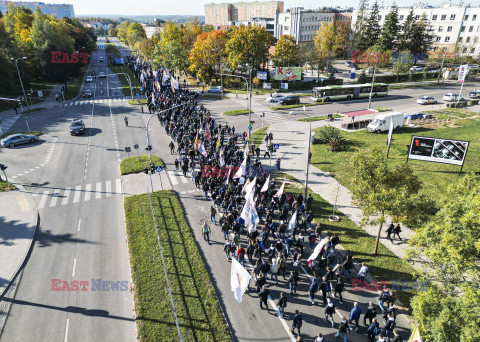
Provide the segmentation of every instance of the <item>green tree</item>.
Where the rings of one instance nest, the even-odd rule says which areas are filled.
[[[433,341],[452,342],[461,341],[472,342],[480,340],[480,332],[478,328],[480,321],[480,291],[478,287],[480,280],[480,218],[478,214],[480,208],[480,177],[473,174],[468,174],[450,186],[444,196],[439,202],[439,210],[432,220],[415,234],[409,242],[411,248],[407,252],[406,258],[411,262],[422,266],[418,269],[421,273],[420,280],[427,282],[430,286],[426,292],[419,292],[412,301],[413,315],[419,326],[423,337],[427,340]]]
[[[393,64],[392,67],[393,71],[397,76],[401,74],[405,74],[409,72],[410,67],[413,65],[410,51],[406,50],[402,51],[401,51],[396,60]]]
[[[413,31],[411,44],[410,51],[415,54],[415,57],[418,58],[422,54],[426,53],[430,46],[434,36],[425,17],[425,14],[423,14],[420,19],[420,20],[415,22],[413,26]]]
[[[272,57],[272,60],[275,66],[297,66],[301,60],[299,60],[298,47],[295,37],[288,35],[282,35],[277,42],[274,53]]]
[[[221,59],[225,53],[226,35],[220,30],[215,31],[206,32],[199,35],[190,53],[189,60],[189,70],[199,79],[209,83],[214,76],[217,78],[219,77],[214,72],[219,69]]]
[[[380,35],[381,29],[378,23],[379,9],[378,3],[376,0],[370,11],[364,27],[357,43],[357,48],[361,51],[366,51],[370,47],[376,44],[378,40]]]
[[[185,44],[185,40],[183,28],[174,24],[175,23],[169,21],[164,26],[164,28],[155,46],[153,57],[153,66],[156,68],[165,67],[169,69],[176,70],[182,73],[187,69],[188,65],[187,60],[188,56]]]
[[[335,29],[333,23],[328,23],[322,22],[321,25],[314,38],[315,51],[317,55],[318,59],[318,66],[322,69],[328,66],[330,62],[334,59],[335,55],[336,47],[336,38]]]
[[[398,8],[395,6],[393,6],[390,11],[387,15],[381,31],[380,37],[378,41],[378,44],[383,51],[392,50],[395,46],[399,33],[399,29]]]
[[[351,42],[351,44],[354,50],[358,50],[362,51],[360,48],[362,44],[362,39],[367,36],[365,32],[366,28],[366,0],[360,0],[359,7],[357,13],[357,17],[353,28],[353,32]]]
[[[412,51],[412,43],[414,40],[413,35],[414,37],[415,31],[415,19],[414,15],[413,8],[412,8],[406,18],[404,23],[403,24],[403,29],[401,35],[400,33],[399,42],[400,50],[407,50]]]
[[[131,23],[128,27],[126,37],[127,41],[130,46],[134,46],[135,43],[144,39],[146,39],[146,34],[145,30],[141,24],[139,23]]]
[[[123,42],[127,44],[128,44],[128,29],[130,25],[130,21],[127,20],[122,22],[116,27],[117,29],[117,37]]]
[[[249,25],[233,28],[228,35],[228,42],[226,43],[227,65],[231,71],[235,71],[240,68],[243,70],[247,70],[247,66],[252,69],[252,73],[267,64],[269,55],[268,51],[271,40],[271,35],[266,30],[266,29],[258,25]]]
[[[336,39],[335,45],[336,51],[336,55],[340,58],[345,59],[348,53],[351,41],[351,35],[352,31],[350,25],[345,23],[340,23],[335,27]]]
[[[396,218],[399,222],[403,222],[407,215],[405,209],[410,207],[406,203],[411,202],[420,189],[421,183],[407,164],[402,164],[390,169],[385,157],[377,147],[369,150],[359,152],[354,155],[351,161],[352,174],[351,189],[353,202],[363,210],[363,223],[379,224],[377,237],[373,253],[377,253],[380,234],[382,227],[388,216]]]

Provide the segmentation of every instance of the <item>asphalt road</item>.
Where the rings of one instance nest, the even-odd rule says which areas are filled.
[[[32,130],[40,130],[46,133],[37,144],[10,149],[0,149],[2,158],[9,166],[8,172],[32,192],[40,212],[40,224],[33,250],[25,267],[12,308],[1,338],[5,341],[78,341],[135,340],[136,335],[132,296],[130,290],[131,281],[124,222],[123,201],[119,171],[120,152],[119,147],[126,134],[123,119],[126,103],[122,101],[108,102],[109,96],[118,92],[119,82],[116,76],[110,75],[83,86],[93,90],[94,97],[74,105],[66,105],[32,115],[29,123]],[[106,62],[100,63],[98,57],[105,56],[103,40],[99,40],[89,70],[103,71],[109,75]],[[71,136],[69,132],[69,121],[82,117],[88,130],[84,136]],[[80,284],[79,291],[55,291],[54,288],[67,289],[73,280],[89,282]],[[23,130],[25,123],[19,120],[12,129]]]

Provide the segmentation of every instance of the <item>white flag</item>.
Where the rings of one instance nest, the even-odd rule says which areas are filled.
[[[315,260],[322,251],[326,245],[328,241],[328,237],[326,237],[318,243],[310,257],[308,258],[308,262],[311,266],[312,261]]]
[[[287,235],[289,236],[293,234],[296,227],[297,211],[296,209],[290,220],[288,226],[287,231]]]
[[[233,178],[236,179],[236,178],[240,178],[245,174],[246,170],[246,159],[245,157],[241,165],[238,169],[236,173]]]
[[[245,204],[240,217],[245,221],[245,225],[248,229],[249,233],[256,230],[256,226],[259,222],[259,219],[258,214],[255,207],[255,202],[253,196],[253,192],[249,192],[246,197],[246,199]]]
[[[229,184],[229,180],[232,168],[232,164],[231,166],[230,164],[228,172],[226,179],[226,184]]]
[[[463,83],[468,73],[468,64],[466,65],[461,65],[459,66],[458,77],[458,83]]]
[[[231,277],[231,291],[234,292],[234,296],[238,303],[241,303],[243,295],[248,288],[251,276],[247,270],[234,258],[232,258]]]
[[[282,185],[278,191],[275,195],[274,197],[281,197],[284,191],[285,184],[285,180]]]
[[[174,92],[179,89],[179,85],[177,80],[175,79],[173,75],[171,77],[171,84],[173,92]]]
[[[252,190],[254,190],[256,185],[256,176],[253,181],[246,185],[245,185],[243,190],[245,191],[246,195],[245,197],[247,197]]]
[[[203,144],[204,143],[201,143],[198,148],[198,151],[205,157],[207,157],[207,153]]]
[[[225,161],[223,155],[223,150],[220,154],[220,167],[226,166],[225,165]]]
[[[249,143],[247,140],[244,152],[244,158],[248,158],[247,157],[249,153],[250,148]]]
[[[270,181],[270,175],[269,175],[263,186],[261,190],[261,192],[266,192],[268,190]]]

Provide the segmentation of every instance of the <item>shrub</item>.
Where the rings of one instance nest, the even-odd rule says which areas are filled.
[[[337,151],[341,149],[345,144],[346,140],[341,133],[340,130],[331,126],[324,126],[319,132],[320,136],[319,141],[319,143],[327,144],[330,146],[330,150],[333,151]]]

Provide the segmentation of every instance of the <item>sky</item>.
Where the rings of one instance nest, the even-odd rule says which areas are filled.
[[[46,3],[64,3],[73,4],[76,15],[92,15],[109,14],[132,15],[204,15],[204,4],[211,3],[239,2],[235,0],[179,0],[175,1],[167,0],[138,0],[136,1],[126,0],[41,0]],[[303,7],[307,9],[314,9],[320,6],[345,6],[345,4],[356,7],[358,4],[358,0],[349,1],[339,0],[284,0],[285,8],[296,7]],[[404,7],[410,6],[420,2],[411,0],[378,0],[379,4],[386,6],[390,5],[395,1],[397,6]],[[421,1],[425,3],[438,6],[449,1],[437,0]],[[473,6],[480,6],[480,0],[465,0],[464,2]],[[455,4],[459,3],[459,0],[451,1]],[[249,2],[252,0],[243,0]],[[369,1],[373,3],[374,0]]]

